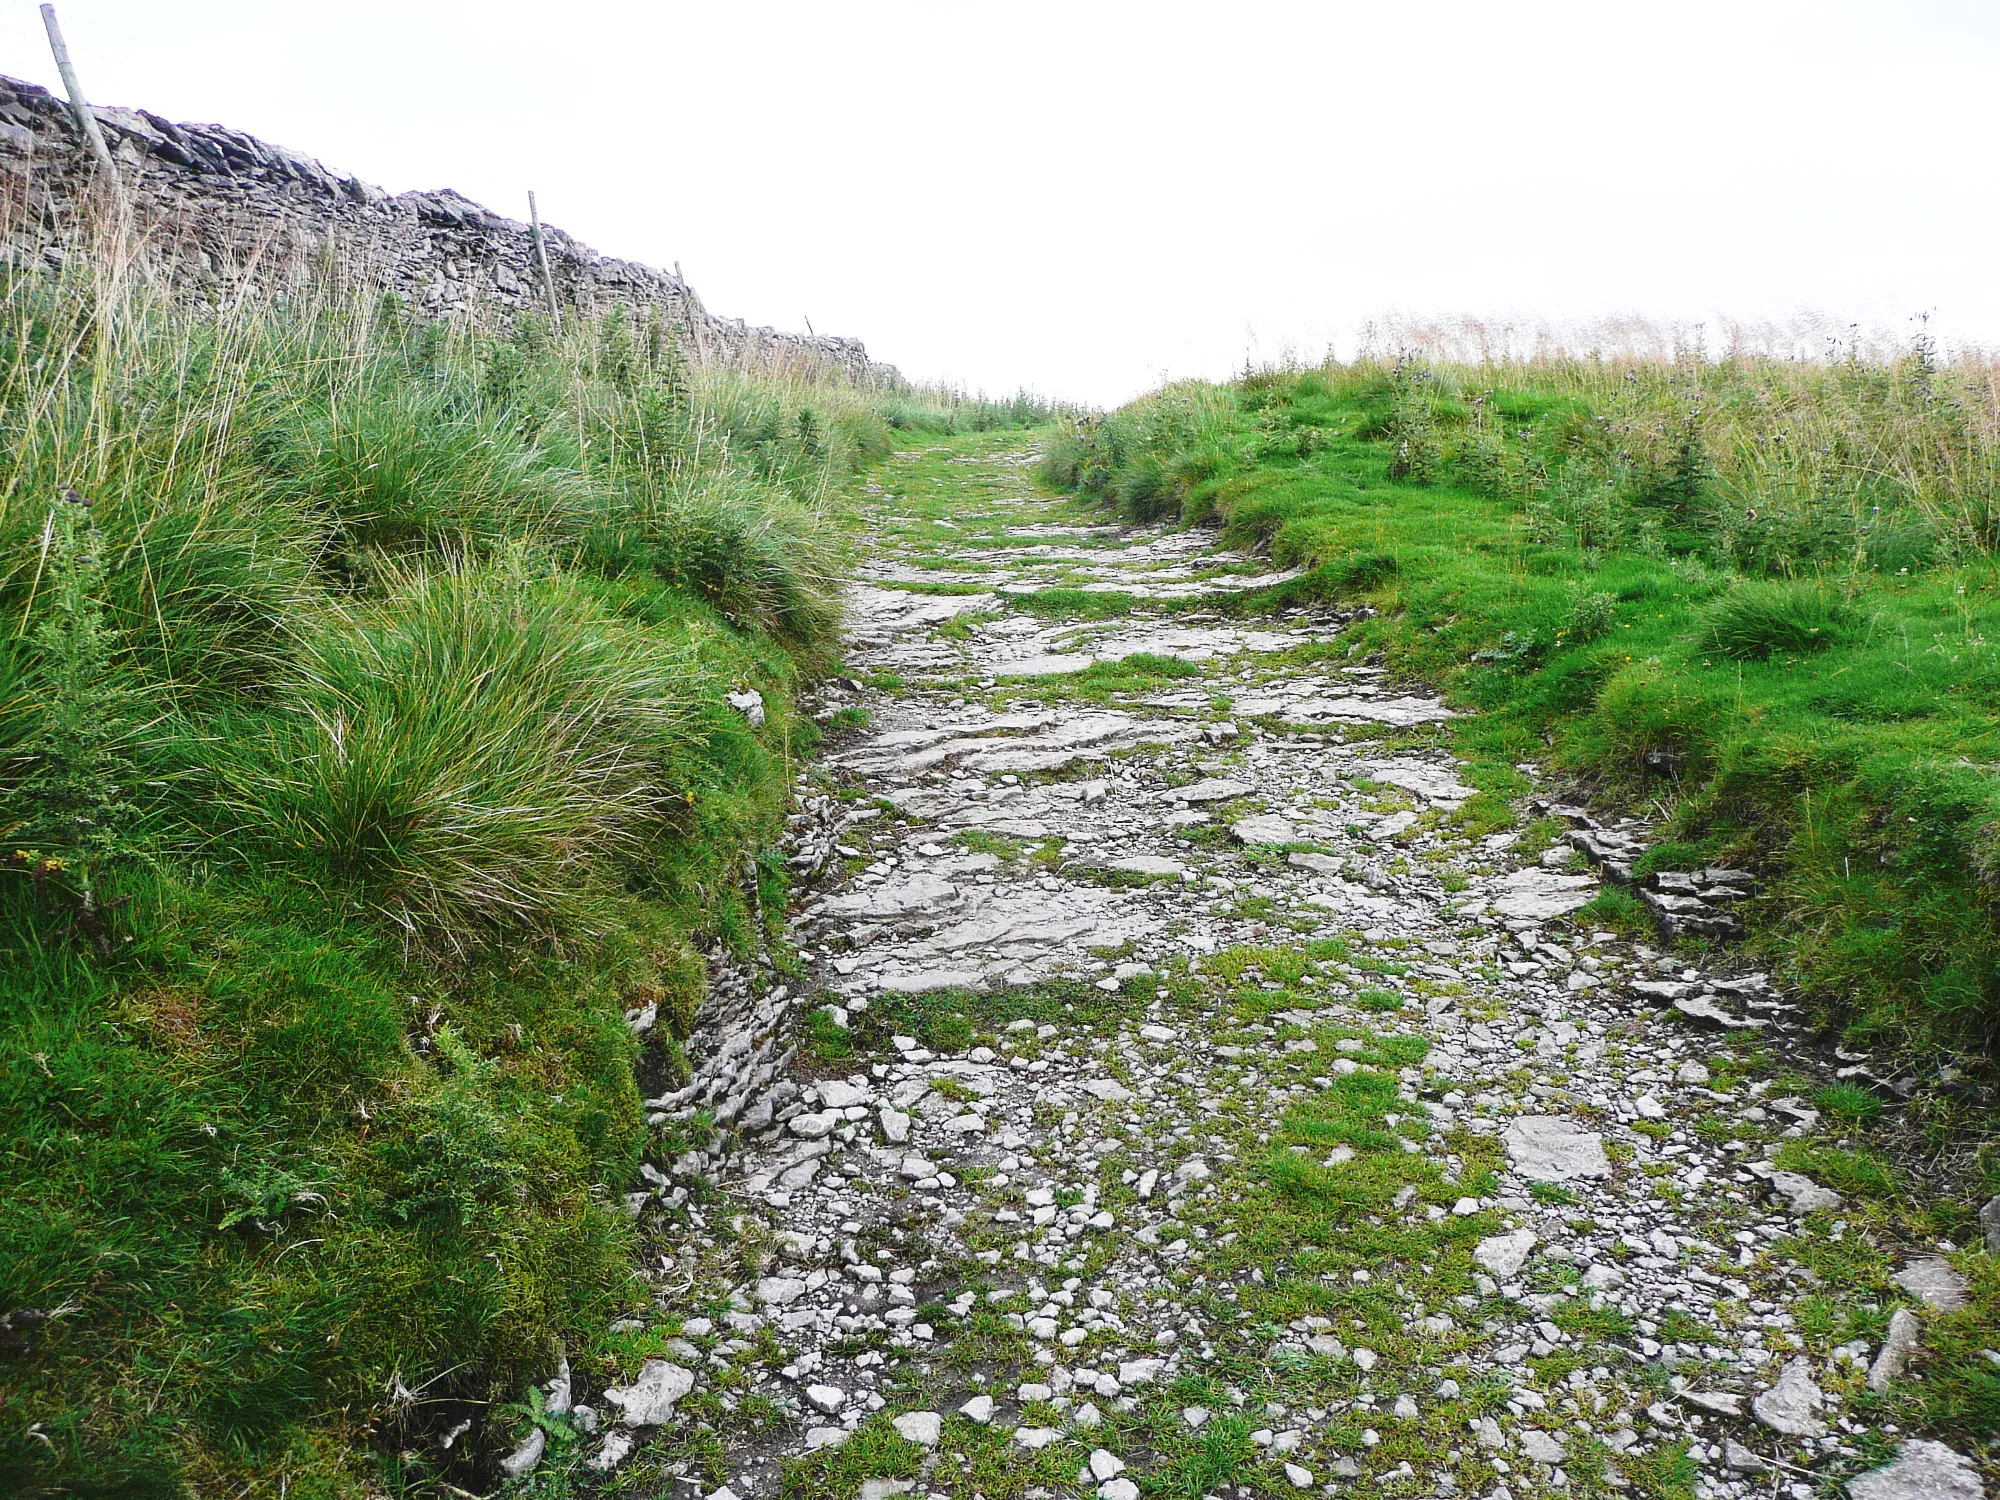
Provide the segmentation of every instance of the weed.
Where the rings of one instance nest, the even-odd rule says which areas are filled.
[[[1616,599],[1610,593],[1580,589],[1574,591],[1558,638],[1578,644],[1585,644],[1598,640],[1610,632],[1615,623]]]
[[[33,639],[39,655],[31,681],[39,691],[43,712],[40,726],[19,748],[27,768],[15,792],[26,816],[0,829],[14,850],[10,859],[43,886],[67,890],[74,927],[106,957],[112,952],[100,890],[117,862],[134,854],[138,771],[129,744],[138,722],[137,692],[114,669],[115,636],[106,623],[102,599],[104,573],[99,532],[89,522],[86,502],[72,492],[48,514],[41,548],[47,571],[43,613]]]
[[[813,1055],[823,1061],[839,1061],[851,1056],[855,1050],[850,1031],[839,1023],[828,1008],[820,1007],[813,1010],[807,1020],[806,1045]]]

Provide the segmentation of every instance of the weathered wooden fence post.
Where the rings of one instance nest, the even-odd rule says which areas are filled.
[[[540,274],[555,330],[561,332],[562,320],[539,218],[535,192],[529,190],[528,197],[531,220],[531,236]]]
[[[40,8],[51,47],[75,117],[114,193],[122,196],[120,176],[98,122],[80,87],[52,4],[43,3]]]

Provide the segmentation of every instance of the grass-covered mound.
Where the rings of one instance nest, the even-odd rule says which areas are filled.
[[[1942,369],[1923,346],[1895,364],[1560,362],[1483,367],[1371,363],[1251,375],[1229,386],[1177,385],[1073,431],[1049,448],[1046,475],[1128,515],[1221,521],[1230,538],[1310,571],[1248,607],[1336,596],[1378,606],[1332,646],[1341,660],[1383,651],[1394,670],[1443,682],[1458,705],[1489,710],[1456,731],[1477,779],[1496,794],[1519,790],[1518,761],[1548,764],[1609,800],[1670,815],[1656,867],[1747,864],[1769,877],[1753,916],[1755,946],[1864,1044],[1990,1048],[2000,1031],[2000,655],[1999,409],[1992,370],[1977,363]],[[1464,815],[1486,817],[1496,798],[1483,798]]]
[[[618,1207],[646,1141],[641,1096],[675,1084],[704,977],[696,944],[752,951],[783,879],[769,848],[811,727],[792,711],[793,689],[830,656],[838,620],[842,485],[893,443],[892,423],[934,430],[1014,416],[1000,409],[703,375],[687,367],[672,328],[613,318],[556,335],[534,319],[497,339],[408,322],[396,309],[324,298],[217,313],[111,296],[95,285],[18,278],[0,288],[0,1480],[7,1493],[356,1495],[398,1488],[402,1442],[515,1400],[563,1354],[588,1370],[610,1319],[633,1299],[634,1232]],[[760,690],[768,717],[754,728],[724,695]],[[668,1024],[635,1038],[624,1015],[650,1005]],[[487,1474],[481,1441],[476,1427],[458,1481]]]

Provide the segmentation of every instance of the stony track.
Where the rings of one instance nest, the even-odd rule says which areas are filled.
[[[599,1468],[674,1431],[676,1397],[697,1385],[728,1415],[647,1494],[765,1496],[1592,1495],[1813,1496],[1846,1477],[1859,1500],[1981,1494],[1975,1459],[1873,1425],[1869,1398],[1961,1291],[1952,1246],[1898,1246],[1891,1292],[1840,1282],[1846,1206],[1833,1188],[1772,1162],[1791,1141],[1838,1143],[1842,1127],[1771,1083],[1788,1010],[1763,979],[1591,920],[1598,879],[1560,836],[1590,823],[1581,811],[1483,808],[1442,744],[1446,707],[1348,651],[1338,613],[1233,619],[1227,594],[1274,581],[1267,564],[1218,550],[1211,534],[1108,528],[1032,493],[1028,452],[993,439],[898,455],[873,489],[848,673],[823,706],[833,737],[798,824],[797,984],[821,999],[786,1082],[749,1110],[684,1255],[663,1265],[653,1358],[588,1414]]]

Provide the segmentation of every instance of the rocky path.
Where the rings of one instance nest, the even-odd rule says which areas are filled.
[[[1347,651],[1337,614],[1236,621],[1212,606],[1270,572],[1199,533],[1112,529],[1034,495],[1018,438],[899,454],[873,488],[869,552],[856,593],[851,685],[829,696],[830,753],[799,823],[798,983],[822,997],[788,1079],[731,1124],[740,1139],[680,1261],[663,1262],[661,1315],[642,1373],[601,1401],[600,1468],[650,1438],[665,1443],[653,1493],[702,1496],[1083,1496],[1680,1494],[1809,1497],[1846,1475],[1860,1500],[1982,1493],[1973,1462],[1870,1422],[1870,1397],[1961,1292],[1949,1246],[1902,1247],[1890,1293],[1841,1282],[1846,1205],[1831,1187],[1773,1161],[1792,1142],[1837,1144],[1842,1128],[1774,1084],[1769,1047],[1785,1013],[1760,977],[1708,969],[1579,915],[1598,885],[1561,837],[1581,814],[1482,823],[1438,729],[1448,712]],[[671,1441],[676,1398],[692,1384],[707,1415]]]

